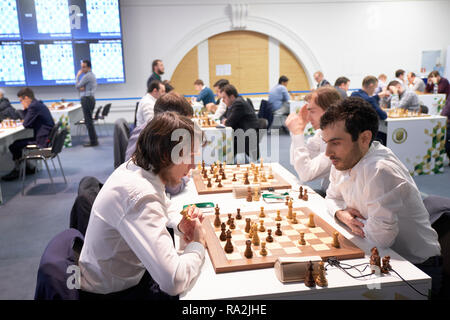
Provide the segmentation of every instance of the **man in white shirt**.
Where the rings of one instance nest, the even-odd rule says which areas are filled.
[[[154,114],[154,106],[156,101],[161,95],[165,93],[165,87],[163,83],[157,80],[154,80],[150,82],[147,93],[139,102],[138,107],[136,118],[136,127],[148,122],[153,118]]]
[[[194,166],[194,152],[185,154],[181,163],[172,158],[172,152],[181,142],[171,140],[172,133],[178,129],[184,129],[194,140],[194,126],[191,120],[176,113],[168,111],[157,115],[145,128],[139,137],[136,150],[131,160],[127,161],[114,171],[100,191],[93,205],[82,251],[80,255],[79,264],[81,271],[81,298],[112,297],[119,299],[129,297],[134,291],[139,290],[139,294],[132,294],[132,298],[147,299],[157,298],[157,294],[178,295],[189,287],[200,272],[205,252],[205,234],[201,224],[203,217],[196,209],[190,208],[187,213],[188,217],[179,214],[182,208],[170,208],[170,203],[165,193],[165,186],[177,184]],[[171,227],[182,235],[187,244],[180,255],[175,248],[167,227]]]
[[[375,246],[385,248],[389,247],[420,268],[421,264],[440,255],[440,247],[437,233],[431,226],[428,213],[422,201],[420,193],[409,172],[392,151],[374,140],[378,129],[378,118],[376,113],[366,101],[360,98],[353,97],[343,100],[326,111],[320,121],[323,140],[327,143],[326,152],[332,163],[329,186],[326,199],[330,214],[349,228],[353,234],[365,238]]]
[[[292,135],[290,154],[290,162],[294,167],[301,181],[306,182],[317,179],[322,179],[321,184],[321,190],[315,190],[324,197],[329,183],[329,174],[331,167],[331,162],[325,155],[325,150],[326,146],[322,138],[322,133],[320,127],[320,118],[330,106],[341,99],[339,92],[334,87],[322,87],[314,91],[310,97],[308,103],[301,108],[299,114],[290,114],[286,121],[286,125]],[[309,121],[316,131],[313,137],[305,141],[304,132],[306,126]]]
[[[222,96],[223,88],[230,83],[227,79],[219,79],[213,86],[216,92],[218,99],[215,103],[210,103],[206,105],[206,108],[208,112],[210,112],[214,113],[214,119],[221,119],[222,116],[226,113],[227,107],[223,100]]]

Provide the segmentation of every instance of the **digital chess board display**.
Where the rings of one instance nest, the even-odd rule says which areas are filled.
[[[265,217],[261,217],[261,212],[256,211],[240,212],[241,218],[236,220],[237,210],[233,212],[219,212],[220,222],[225,224],[226,232],[230,231],[231,238],[229,239],[233,251],[228,253],[224,250],[228,240],[224,238],[220,239],[222,231],[222,226],[216,228],[215,223],[216,215],[207,216],[203,222],[206,232],[206,242],[209,255],[216,273],[220,273],[273,267],[278,257],[296,257],[319,256],[323,259],[333,256],[340,260],[364,257],[364,252],[349,240],[340,234],[324,220],[317,216],[308,207],[292,208],[292,216],[295,212],[295,219],[288,219],[288,207],[279,210],[281,220],[277,220],[277,210],[263,208]],[[254,245],[254,235],[250,237],[250,232],[246,232],[247,219],[250,219],[250,224],[255,226],[259,243]],[[251,241],[250,249],[252,253],[252,258],[246,257],[247,241]],[[229,213],[233,219],[234,229],[229,222]],[[309,226],[311,218],[311,214],[315,226]],[[277,224],[279,224],[280,235],[275,234],[278,228]],[[262,254],[263,241],[266,253]],[[334,236],[337,240],[338,247],[335,247]],[[267,241],[270,231],[271,242]],[[264,229],[260,229],[262,220],[262,225]]]
[[[9,64],[12,70],[7,70],[9,78],[17,78],[9,81],[0,80],[0,85],[7,86],[18,86],[67,85],[75,83],[75,78],[82,60],[91,60],[94,73],[99,72],[96,75],[98,83],[118,83],[125,82],[120,9],[120,0],[1,0],[0,5],[0,41],[20,41],[21,50],[14,51],[19,54],[10,54],[0,57],[3,60],[15,59]],[[20,74],[24,75],[25,80],[17,76]],[[56,43],[56,41],[64,42],[64,44]]]
[[[0,86],[15,85],[25,85],[25,74],[23,62],[22,57],[22,46],[20,42],[8,41],[0,41]]]

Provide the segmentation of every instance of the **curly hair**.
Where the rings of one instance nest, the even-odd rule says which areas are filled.
[[[363,99],[358,97],[349,97],[338,102],[329,108],[327,110],[322,116],[320,120],[320,127],[322,130],[328,126],[339,121],[345,121],[345,126],[346,130],[352,137],[352,141],[356,141],[361,133],[367,130],[372,131],[372,137],[371,142],[374,140],[378,132],[379,123],[377,113],[369,103]]]

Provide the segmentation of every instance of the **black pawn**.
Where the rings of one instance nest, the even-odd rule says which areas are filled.
[[[226,241],[226,235],[225,231],[226,229],[226,225],[227,224],[223,223],[221,225],[221,231],[222,231],[219,237],[220,241]]]
[[[304,284],[305,282],[305,286],[310,287],[315,287],[316,285],[313,275],[313,263],[310,261],[309,260],[307,267],[305,279]]]

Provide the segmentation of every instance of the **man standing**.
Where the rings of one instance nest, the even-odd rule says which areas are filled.
[[[347,92],[349,88],[350,84],[350,80],[348,78],[344,77],[339,77],[335,82],[335,87],[343,99],[347,98],[348,97]]]
[[[19,161],[22,156],[23,149],[29,144],[36,144],[40,147],[46,147],[47,145],[48,136],[55,124],[50,112],[46,106],[40,101],[36,100],[33,91],[29,88],[24,88],[19,91],[17,95],[24,109],[24,119],[23,126],[26,128],[32,128],[34,133],[33,138],[20,139],[13,142],[9,147],[9,149],[12,154],[13,159],[15,163],[15,168],[8,174],[2,177],[2,180],[11,181],[19,178]],[[29,167],[27,162],[26,173],[30,174],[34,173],[34,168]]]
[[[139,102],[138,107],[136,118],[137,119],[136,126],[138,127],[152,120],[154,115],[154,106],[156,101],[159,97],[165,93],[165,87],[163,83],[157,80],[153,80],[148,88],[147,93]]]
[[[316,71],[313,76],[314,76],[314,78],[317,83],[317,88],[319,88],[323,86],[330,85],[330,84],[324,77],[323,73],[320,71]]]
[[[419,111],[420,105],[419,99],[417,95],[414,91],[410,90],[406,90],[397,80],[392,80],[388,85],[388,91],[392,94],[388,98],[386,97],[382,99],[386,101],[388,108],[401,108],[413,111]]]
[[[76,87],[80,94],[82,108],[84,116],[85,124],[87,128],[89,136],[90,143],[84,144],[84,147],[90,147],[98,145],[98,140],[95,128],[93,122],[93,113],[95,106],[95,92],[97,85],[97,81],[96,77],[92,71],[91,61],[87,60],[83,60],[81,64],[81,68],[78,72],[76,78]],[[83,76],[80,80],[80,78],[83,73]]]
[[[424,92],[425,88],[425,84],[423,80],[420,78],[416,77],[415,73],[411,72],[410,71],[407,75],[408,82],[409,84],[409,88],[413,91],[415,91]]]
[[[158,59],[157,59],[152,62],[152,74],[147,81],[147,88],[148,88],[151,82],[155,80],[162,82],[161,76],[164,74],[164,65],[162,61]]]

